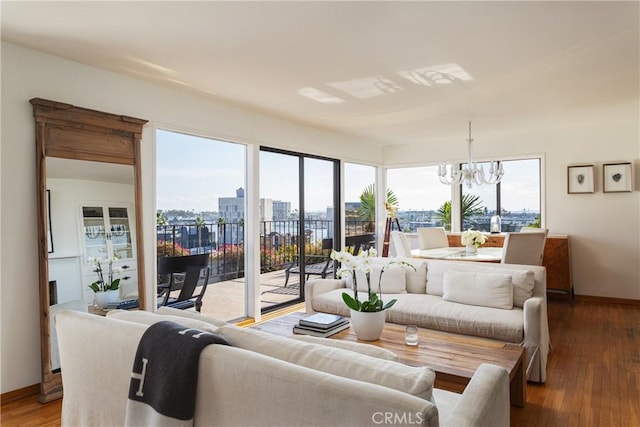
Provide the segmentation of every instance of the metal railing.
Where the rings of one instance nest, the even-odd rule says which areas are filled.
[[[244,277],[244,222],[229,223],[208,223],[201,226],[189,224],[157,226],[157,240],[158,256],[178,256],[209,253],[211,273],[209,282],[212,283]],[[326,255],[326,249],[322,249],[323,240],[331,238],[334,234],[333,221],[323,220],[304,220],[305,229],[301,230],[300,221],[296,220],[260,221],[260,255],[261,273],[285,269],[290,264],[296,262],[299,245],[305,244],[306,263],[317,262],[318,255]],[[347,236],[351,236],[372,233],[374,223],[359,221],[346,221],[345,229]]]

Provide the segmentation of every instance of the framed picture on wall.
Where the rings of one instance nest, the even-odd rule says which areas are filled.
[[[632,166],[630,162],[623,162],[619,163],[613,163],[603,164],[603,190],[605,193],[616,192],[631,192],[632,190],[633,179],[632,172]]]
[[[578,165],[576,166],[568,166],[568,194],[590,193],[594,193],[594,165]]]

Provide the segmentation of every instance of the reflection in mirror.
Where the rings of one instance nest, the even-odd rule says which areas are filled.
[[[54,372],[60,368],[53,316],[59,309],[69,309],[83,311],[94,310],[94,292],[87,286],[98,279],[93,266],[87,262],[90,256],[107,259],[117,256],[117,260],[114,264],[116,275],[120,280],[119,299],[136,298],[138,294],[135,231],[135,195],[133,166],[71,159],[48,157],[46,161],[46,184],[48,192],[49,240],[48,272],[50,309],[51,368]]]

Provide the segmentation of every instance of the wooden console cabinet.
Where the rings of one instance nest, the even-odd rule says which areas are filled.
[[[568,235],[550,235],[547,239],[544,252],[543,263],[547,270],[547,289],[548,293],[561,293],[566,294],[572,303],[574,296],[571,271],[570,240]],[[506,234],[496,234],[494,235],[489,235],[487,241],[483,246],[494,247],[502,247]],[[460,239],[460,233],[448,234],[449,246],[462,246]]]

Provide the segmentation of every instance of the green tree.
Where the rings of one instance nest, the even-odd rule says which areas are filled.
[[[541,228],[541,222],[540,215],[537,215],[532,223],[528,224],[527,223],[527,227],[536,228]]]
[[[360,206],[358,209],[358,216],[361,221],[370,222],[375,222],[375,184],[369,184],[362,192],[360,196]],[[399,203],[397,197],[391,189],[387,189],[386,196],[386,206],[397,209]]]
[[[462,218],[463,222],[467,219],[476,215],[481,215],[484,211],[480,201],[480,197],[476,195],[467,194],[462,197]],[[438,210],[434,216],[441,221],[446,230],[451,230],[451,201],[446,201]]]
[[[168,222],[163,212],[161,211],[157,211],[156,218],[156,225],[159,226],[164,226],[168,225]]]
[[[197,231],[198,239],[198,248],[202,247],[201,240],[201,230],[206,226],[206,222],[204,218],[200,216],[196,216],[195,220],[194,221]]]

